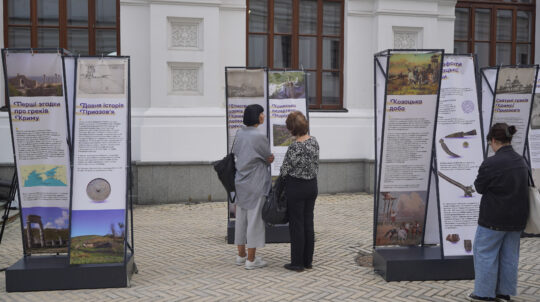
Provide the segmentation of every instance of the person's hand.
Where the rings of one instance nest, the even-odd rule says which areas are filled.
[[[274,155],[272,154],[267,158],[267,161],[270,165],[274,160]]]

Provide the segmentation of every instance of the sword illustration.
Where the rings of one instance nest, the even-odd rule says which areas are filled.
[[[440,142],[442,148],[446,153],[452,157],[456,158],[461,157],[461,156],[451,151],[445,143],[443,139],[442,138],[439,140],[439,144]]]
[[[452,184],[460,188],[464,191],[464,196],[467,197],[472,197],[472,193],[476,192],[475,191],[472,186],[466,186],[456,181],[445,175],[439,171],[438,174],[439,176],[447,181]]]
[[[472,136],[477,135],[477,134],[476,130],[472,130],[467,132],[460,131],[462,132],[457,132],[450,134],[444,137],[447,138],[462,138],[466,136]]]

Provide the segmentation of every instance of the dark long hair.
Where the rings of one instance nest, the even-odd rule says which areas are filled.
[[[509,124],[503,123],[495,123],[491,128],[489,132],[486,137],[489,142],[492,138],[504,144],[505,143],[511,143],[512,138],[513,136],[517,131],[516,127],[512,125],[512,126],[507,125]]]

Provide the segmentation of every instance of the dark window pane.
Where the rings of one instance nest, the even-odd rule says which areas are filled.
[[[518,44],[516,48],[516,64],[530,64],[530,45],[528,44]]]
[[[317,34],[317,0],[300,0],[299,19],[299,34]]]
[[[489,43],[485,43],[475,42],[474,52],[477,56],[478,62],[479,67],[486,67],[490,65],[490,60]]]
[[[279,33],[292,33],[292,0],[274,0],[274,32]]]
[[[474,40],[482,40],[486,41],[490,40],[490,35],[491,13],[491,9],[475,9],[475,33]]]
[[[88,26],[88,0],[67,0],[67,24],[74,26]]]
[[[59,47],[59,34],[58,29],[52,28],[38,28],[37,32],[38,36],[38,47],[52,48],[56,48]]]
[[[468,43],[466,42],[454,42],[454,53],[457,54],[464,54],[468,53]]]
[[[116,30],[96,30],[96,55],[116,55]]]
[[[510,41],[512,38],[512,11],[510,10],[497,10],[497,28],[496,32],[497,40],[500,41]]]
[[[27,48],[31,47],[30,32],[30,28],[14,28],[10,27],[8,30],[8,34],[9,46],[11,48]]]
[[[116,26],[116,1],[108,0],[96,0],[95,5],[96,5],[95,9],[96,17],[96,26],[107,27],[112,27]]]
[[[88,41],[88,30],[84,29],[67,29],[68,50],[75,54],[87,55],[89,50]]]
[[[316,69],[317,61],[317,37],[304,37],[300,36],[299,39],[299,68],[304,69]]]
[[[531,22],[531,12],[519,11],[517,13],[517,41],[522,42],[530,42]]]
[[[323,35],[341,35],[341,3],[333,2],[325,2],[323,5]]]
[[[467,8],[456,8],[455,13],[455,25],[454,38],[456,39],[460,39],[464,40],[468,39],[469,21],[469,9]]]
[[[340,104],[340,89],[339,72],[322,72],[322,104]]]
[[[249,17],[248,28],[249,32],[267,32],[268,4],[267,0],[249,0],[249,12],[248,10]]]
[[[334,38],[323,38],[323,69],[339,69],[340,65],[340,39]]]
[[[273,68],[291,68],[291,36],[274,36],[274,57]]]
[[[249,35],[248,44],[249,49],[248,60],[248,67],[262,67],[267,66],[267,35]]]
[[[496,64],[499,65],[507,65],[511,64],[511,44],[509,43],[497,43],[496,46]]]
[[[316,72],[307,72],[307,85],[308,97],[308,101],[310,105],[313,105],[317,103],[317,91],[316,80],[317,80],[316,76]]]
[[[58,25],[59,11],[59,7],[58,0],[37,0],[37,16],[39,25]]]
[[[8,24],[30,24],[30,0],[8,0]],[[15,46],[10,45],[11,48]]]

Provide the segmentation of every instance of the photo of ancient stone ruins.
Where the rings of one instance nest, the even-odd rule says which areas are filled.
[[[34,56],[30,54],[15,53],[9,54],[6,58],[6,66],[8,77],[7,81],[8,89],[8,93],[10,97],[33,97],[56,96],[63,96],[63,80],[61,66],[61,57],[56,54],[42,54]],[[54,60],[50,60],[51,55]]]
[[[31,207],[22,209],[23,229],[23,239],[26,250],[28,254],[47,253],[62,253],[67,252],[67,248],[69,239],[69,209],[57,207]]]
[[[245,98],[249,97],[252,98],[265,97],[265,73],[263,69],[257,69],[253,70],[245,69],[228,69],[226,81],[227,96],[231,98]]]
[[[498,76],[496,94],[531,94],[532,92],[534,82],[536,73],[536,68],[522,68],[506,67],[502,67],[499,71]]]

